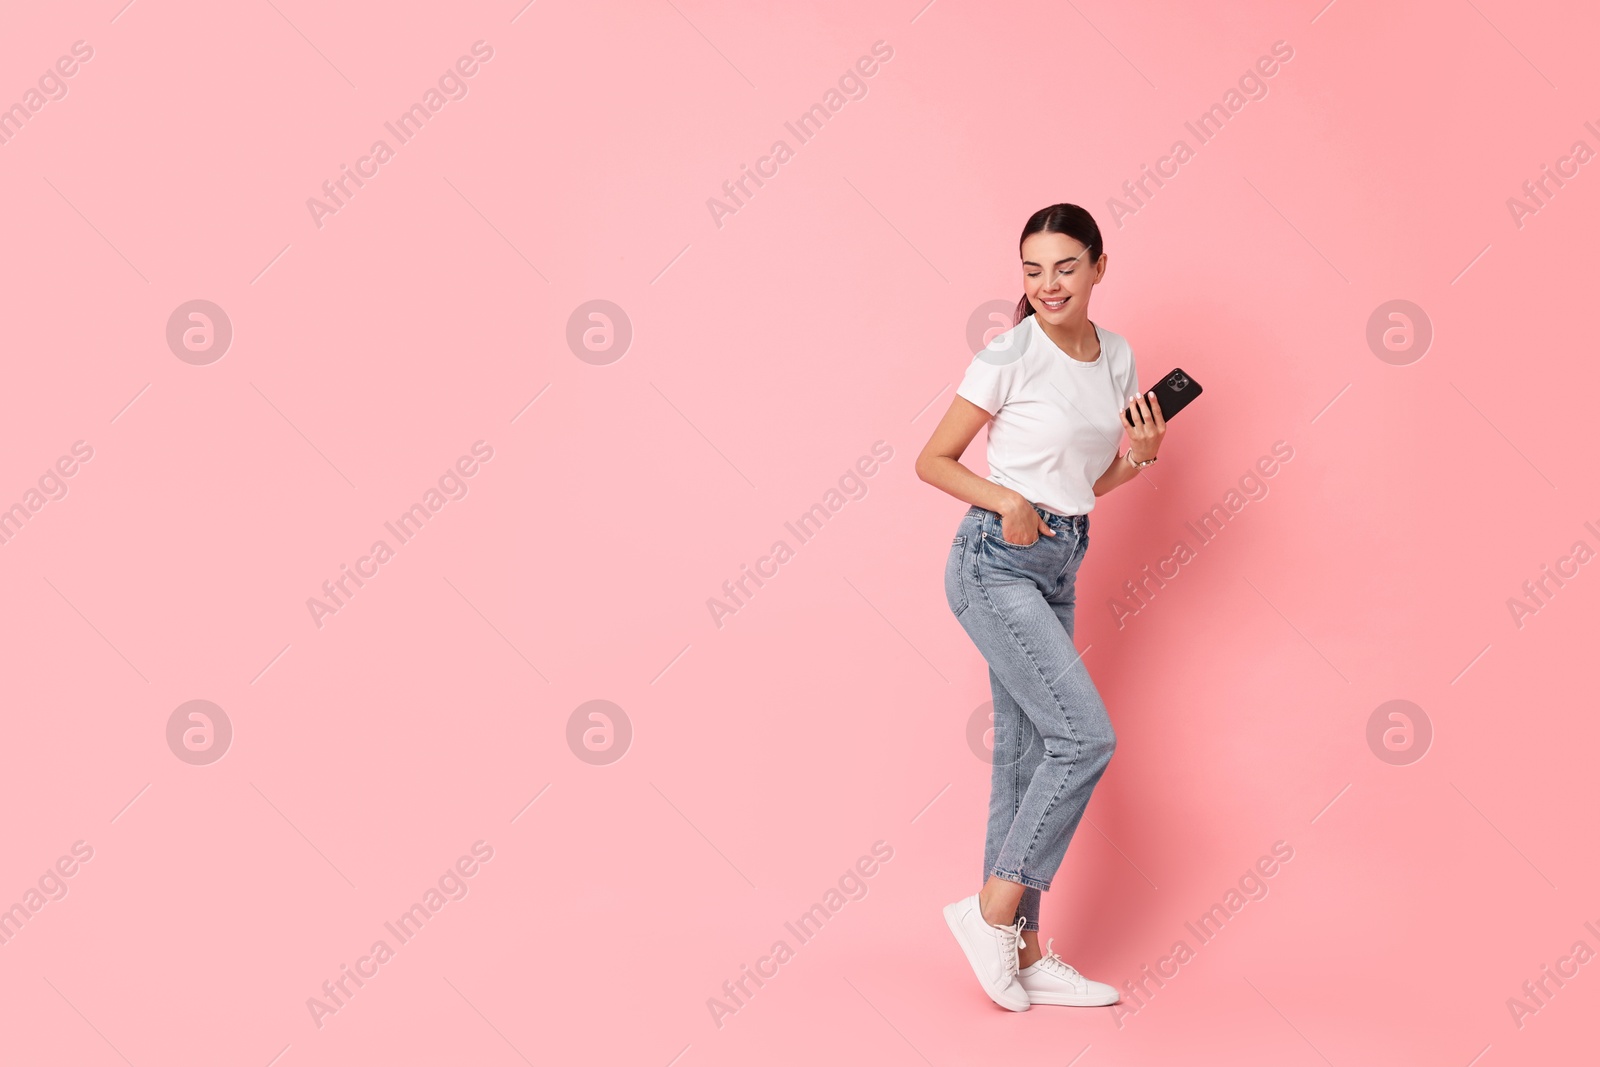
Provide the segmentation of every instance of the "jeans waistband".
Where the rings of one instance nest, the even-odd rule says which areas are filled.
[[[1089,518],[1088,514],[1062,515],[1033,503],[1033,508],[1046,522],[1051,528],[1060,530],[1073,529],[1081,532],[1087,528]],[[993,516],[998,522],[999,514],[973,504],[967,514],[972,517]]]

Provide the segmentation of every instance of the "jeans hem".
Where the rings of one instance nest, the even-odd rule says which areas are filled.
[[[995,866],[990,873],[997,877],[1043,891],[1049,890],[1050,882],[1021,874],[1020,872],[1006,872]]]

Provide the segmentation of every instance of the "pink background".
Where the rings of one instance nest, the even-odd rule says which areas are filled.
[[[1600,963],[1590,962],[1520,1028],[1505,1003],[1600,925],[1592,668],[1600,565],[1590,562],[1519,628],[1507,603],[1580,540],[1600,550],[1600,483],[1583,399],[1596,391],[1590,311],[1600,179],[1591,163],[1519,228],[1506,202],[1600,125],[1591,15],[1578,4],[956,4],[476,3],[415,6],[100,0],[7,9],[0,38],[0,105],[18,101],[80,39],[94,54],[4,145],[6,384],[0,402],[0,506],[19,505],[78,440],[94,453],[0,548],[7,700],[0,905],[19,902],[78,840],[94,852],[0,947],[6,1064],[636,1063],[1551,1064],[1593,1057]],[[938,912],[977,888],[989,775],[966,731],[989,697],[985,665],[945,605],[941,569],[964,504],[917,480],[912,467],[970,358],[973,312],[1021,293],[1015,241],[1030,212],[1065,199],[1096,214],[1111,262],[1089,314],[1132,341],[1145,384],[1182,365],[1207,394],[1172,424],[1159,465],[1097,504],[1076,642],[1111,710],[1120,746],[1044,906],[1045,935],[1085,974],[1121,985],[1158,961],[1276,840],[1295,855],[1138,1013],[1045,1007],[1014,1017],[984,999]],[[319,229],[306,205],[480,39],[494,56]],[[1294,455],[1149,604],[1119,627],[1109,603],[1282,440]],[[306,606],[480,440],[494,456],[320,628]],[[168,317],[195,298],[221,306],[234,333],[223,358],[195,366],[167,346]],[[218,762],[180,761],[165,734],[175,708],[201,698],[224,709],[234,737]],[[1413,701],[1434,731],[1422,759],[1393,766],[1368,747],[1367,721],[1388,700]],[[1433,326],[1432,346],[1391,364],[1368,346],[1368,321],[1389,300],[1411,300]],[[494,853],[404,946],[384,930],[480,840]],[[808,144],[785,129],[880,40],[894,52]],[[893,454],[807,545],[785,530],[880,440]],[[894,853],[807,944],[785,929],[880,840]],[[1278,40],[1294,52],[1208,144],[1183,125],[1220,101]],[[612,301],[633,329],[628,349],[579,359],[567,323],[590,300]],[[306,1002],[382,937],[397,950],[320,1028]],[[706,203],[782,137],[795,154],[719,228]],[[720,1028],[706,1005],[782,937],[796,953]],[[706,604],[782,537],[795,555],[719,627]],[[1183,138],[1196,154],[1120,226],[1107,202]],[[619,707],[608,764],[580,760],[567,724],[592,699]]]

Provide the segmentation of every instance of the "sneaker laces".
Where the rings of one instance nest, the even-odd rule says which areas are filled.
[[[1007,925],[998,928],[1005,943],[1005,960],[1007,977],[1017,979],[1019,972],[1019,961],[1021,940],[1025,927],[1025,918],[1019,915],[1014,925]]]
[[[1087,989],[1087,980],[1074,968],[1053,951],[1053,936],[1047,943],[1045,954],[1033,965],[1070,982],[1075,986]]]

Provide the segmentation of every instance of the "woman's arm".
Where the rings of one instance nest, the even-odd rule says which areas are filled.
[[[1094,484],[1093,492],[1096,497],[1102,496],[1140,474],[1139,468],[1134,467],[1127,457],[1127,452],[1118,455],[1107,469]]]
[[[984,409],[957,395],[917,459],[915,469],[920,479],[968,503],[1003,515],[1027,513],[1038,518],[1030,502],[1019,493],[975,474],[959,461],[976,434],[992,416]]]
[[[1158,400],[1153,391],[1129,403],[1135,410],[1135,427],[1127,432],[1130,440],[1129,449],[1115,458],[1110,466],[1094,483],[1093,492],[1096,497],[1102,496],[1136,476],[1141,470],[1130,461],[1135,458],[1142,461],[1153,457],[1157,454],[1166,429],[1165,422],[1160,412]]]

